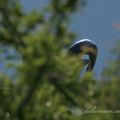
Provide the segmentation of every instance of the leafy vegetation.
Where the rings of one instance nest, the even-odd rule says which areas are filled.
[[[87,119],[96,120],[117,119],[120,117],[120,113],[107,113],[109,114],[101,113],[89,113],[90,111],[94,112],[98,110],[109,110],[120,111],[120,101],[119,86],[120,82],[119,78],[120,74],[120,65],[119,46],[114,49],[113,51],[116,57],[113,59],[103,71],[102,75],[101,80],[97,80],[91,73],[87,73],[82,77],[80,76],[80,72],[82,68],[82,64],[78,56],[71,56],[67,54],[66,50],[68,47],[75,39],[76,34],[68,29],[70,22],[71,17],[78,9],[81,10],[86,4],[86,0],[51,0],[49,5],[41,11],[31,11],[27,13],[22,9],[22,5],[16,0],[1,0],[0,3],[0,54],[1,52],[0,59],[1,65],[3,69],[0,74],[0,119],[3,120],[74,120]]]

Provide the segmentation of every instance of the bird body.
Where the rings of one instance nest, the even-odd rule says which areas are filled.
[[[81,40],[80,40],[76,42],[72,45],[69,47],[68,51],[73,54],[88,55],[89,57],[89,61],[87,69],[87,71],[89,71],[93,70],[96,60],[97,56],[97,45],[92,41],[88,39],[83,39]]]

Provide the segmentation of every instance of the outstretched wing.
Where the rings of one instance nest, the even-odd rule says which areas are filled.
[[[93,70],[96,60],[97,56],[97,48],[96,44],[92,41],[88,39],[82,39],[84,40],[80,40],[76,42],[72,45],[70,46],[68,50],[70,52],[68,53],[77,54],[89,55],[89,60],[87,68],[87,71]]]

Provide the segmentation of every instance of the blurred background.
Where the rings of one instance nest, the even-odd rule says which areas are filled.
[[[75,41],[87,38],[92,40],[95,41],[99,48],[99,54],[95,70],[96,75],[99,76],[102,70],[108,61],[110,57],[113,57],[110,52],[109,52],[112,47],[115,46],[116,41],[119,40],[120,36],[119,32],[120,30],[120,19],[119,12],[120,8],[119,7],[120,1],[118,0],[115,1],[115,2],[111,0],[112,1],[106,0],[107,1],[102,0],[98,1],[94,0],[90,1],[88,0],[86,6],[81,10],[78,9],[71,17],[71,22],[69,26],[69,29],[73,31],[77,34]],[[35,10],[40,10],[48,4],[50,3],[50,0],[38,1],[39,0],[32,1],[34,0],[21,0],[24,8],[24,11],[29,12],[34,9]],[[73,41],[74,43],[74,40]]]
[[[120,0],[113,1],[105,0],[98,1],[94,0],[86,0],[35,0],[2,0],[0,3],[0,119],[4,120],[71,120],[75,119],[78,120],[82,119],[89,120],[87,119],[93,120],[120,119],[120,96],[119,92],[120,76],[120,22],[119,9]],[[87,38],[94,41],[98,47],[98,56],[96,65],[93,73],[85,73],[81,76],[80,72],[83,71],[83,66],[78,56],[71,56],[66,53],[66,49],[73,43],[78,40]]]

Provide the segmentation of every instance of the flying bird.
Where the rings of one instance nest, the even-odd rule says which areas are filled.
[[[79,54],[82,55],[88,55],[89,56],[89,60],[85,60],[87,59],[83,60],[83,61],[86,66],[87,63],[87,70],[85,71],[92,71],[95,65],[96,60],[97,56],[97,45],[92,41],[88,39],[83,39],[81,40],[80,40],[76,42],[68,48],[68,52],[72,54],[79,55]]]

